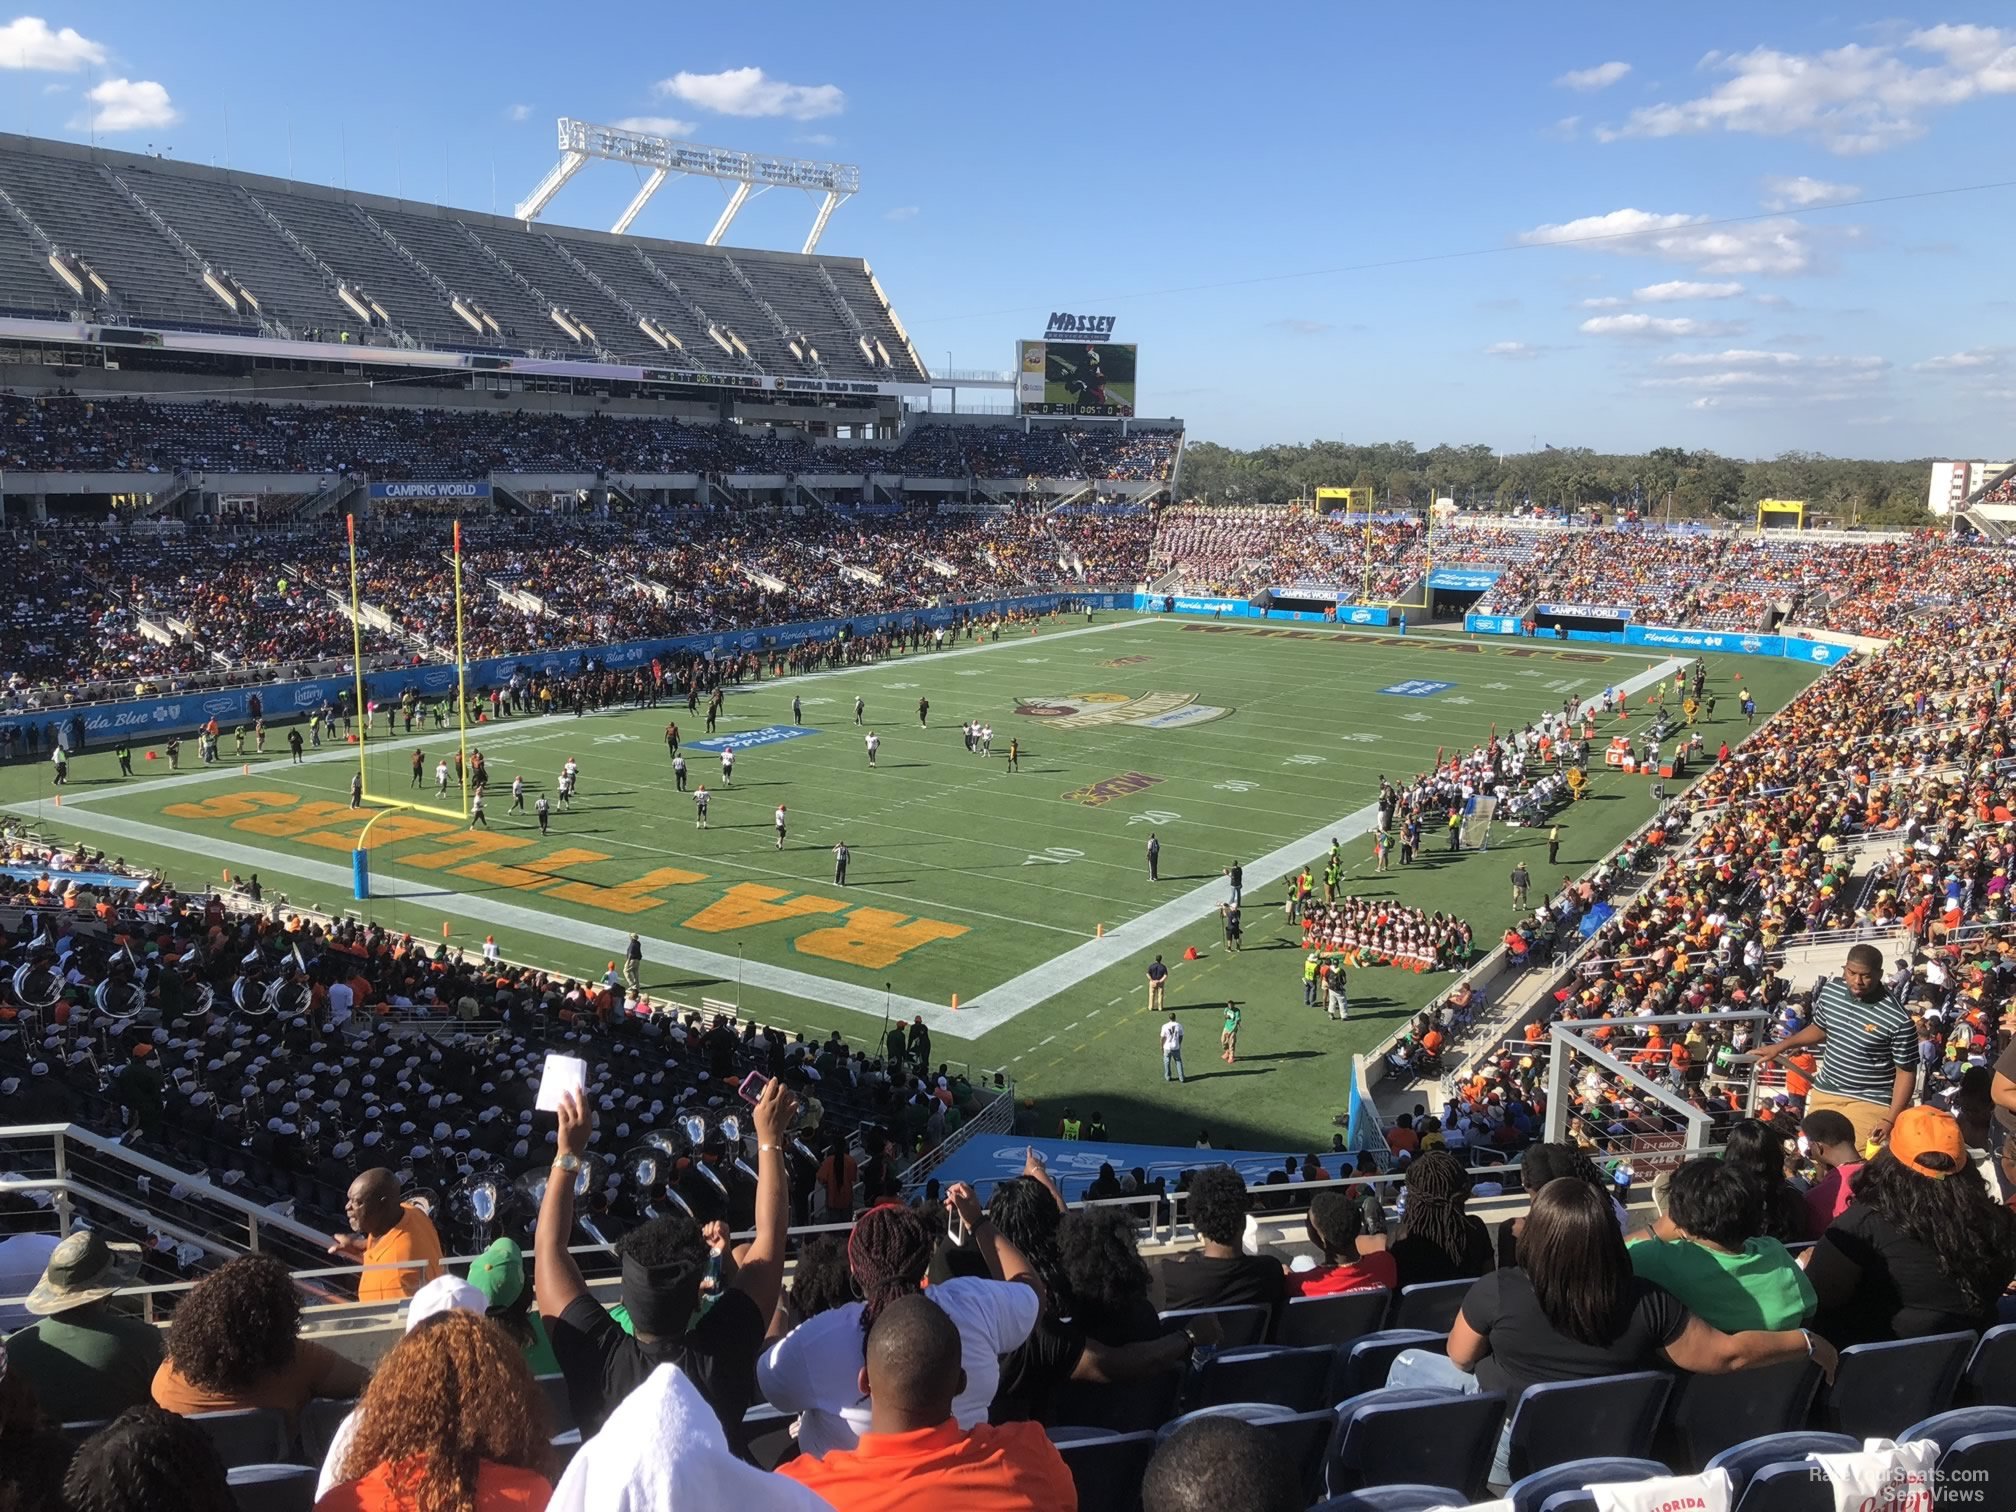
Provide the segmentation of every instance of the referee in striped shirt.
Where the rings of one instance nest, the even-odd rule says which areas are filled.
[[[1810,1024],[1758,1053],[1759,1063],[1769,1062],[1804,1046],[1821,1046],[1820,1064],[1804,1111],[1828,1109],[1841,1113],[1853,1124],[1858,1149],[1884,1137],[1894,1119],[1912,1103],[1918,1067],[1917,1032],[1909,1014],[1882,983],[1883,958],[1877,947],[1864,943],[1849,949],[1841,980],[1827,980],[1815,995]]]

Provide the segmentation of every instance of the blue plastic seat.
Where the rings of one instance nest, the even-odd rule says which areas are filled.
[[[2016,1432],[2016,1408],[1997,1405],[1978,1405],[1944,1411],[1910,1426],[1896,1435],[1897,1442],[1902,1443],[1930,1439],[1946,1450],[1963,1437],[1976,1434]]]
[[[1391,1293],[1384,1287],[1372,1287],[1326,1296],[1293,1298],[1278,1313],[1274,1329],[1274,1343],[1290,1346],[1325,1344],[1334,1346],[1348,1343],[1379,1329],[1391,1304]]]
[[[1394,1301],[1388,1326],[1395,1329],[1421,1329],[1447,1334],[1459,1314],[1462,1302],[1475,1282],[1473,1277],[1445,1282],[1419,1283],[1401,1288]]]
[[[1335,1426],[1334,1412],[1326,1408],[1320,1410],[1282,1414],[1257,1424],[1275,1444],[1283,1461],[1291,1466],[1305,1497],[1316,1495],[1321,1489],[1323,1463]]]
[[[1482,1496],[1505,1419],[1506,1401],[1502,1393],[1467,1394],[1430,1388],[1381,1388],[1349,1399],[1338,1406],[1324,1462],[1324,1491],[1328,1496],[1382,1483],[1447,1484],[1460,1488],[1467,1499]]]
[[[2002,1323],[1983,1334],[1964,1372],[1959,1394],[1962,1400],[1971,1404],[2016,1406],[2016,1324]]]
[[[1565,1461],[1534,1472],[1517,1480],[1507,1493],[1513,1512],[1568,1512],[1595,1505],[1584,1490],[1589,1485],[1639,1481],[1669,1474],[1668,1467],[1656,1461],[1634,1457],[1594,1457]]]
[[[1675,1465],[1701,1465],[1732,1446],[1763,1436],[1791,1432],[1806,1426],[1823,1377],[1817,1365],[1807,1358],[1717,1375],[1679,1374],[1667,1410],[1660,1452]]]
[[[1161,1321],[1168,1327],[1175,1328],[1206,1317],[1216,1321],[1223,1335],[1218,1347],[1230,1349],[1258,1345],[1265,1341],[1270,1322],[1270,1308],[1258,1305],[1234,1306],[1166,1311],[1160,1314]]]
[[[1358,1339],[1341,1350],[1330,1392],[1332,1401],[1339,1401],[1383,1387],[1395,1358],[1406,1349],[1416,1348],[1438,1353],[1446,1353],[1446,1335],[1418,1329],[1383,1329]]]
[[[1336,1349],[1325,1344],[1306,1347],[1264,1346],[1222,1350],[1203,1362],[1194,1373],[1193,1399],[1198,1406],[1240,1402],[1270,1402],[1291,1412],[1303,1412],[1325,1406],[1324,1397]]]
[[[1977,1339],[1973,1332],[1955,1332],[1912,1339],[1857,1345],[1841,1350],[1834,1382],[1822,1401],[1821,1426],[1861,1440],[1874,1437],[1895,1438],[1907,1426],[1947,1409]]]
[[[241,1512],[312,1512],[319,1472],[318,1468],[292,1464],[260,1463],[233,1467],[228,1472],[228,1481],[234,1505]]]
[[[1941,1448],[1934,1484],[1934,1512],[1943,1512],[1943,1508],[1980,1507],[1993,1495],[2003,1495],[2016,1485],[2016,1406],[1978,1405],[1946,1411],[1909,1427],[1897,1436],[1899,1443],[1930,1439]]]
[[[553,1433],[558,1434],[578,1426],[567,1387],[564,1375],[556,1373],[537,1376],[535,1380],[540,1387],[547,1403],[549,1412],[549,1427]]]
[[[1800,1462],[1809,1454],[1854,1452],[1862,1447],[1859,1442],[1845,1435],[1806,1430],[1769,1434],[1737,1444],[1714,1455],[1703,1468],[1718,1468],[1727,1471],[1731,1477],[1733,1498],[1740,1498],[1751,1479],[1769,1465]]]
[[[1515,1481],[1556,1465],[1591,1458],[1645,1461],[1674,1379],[1663,1371],[1643,1371],[1578,1381],[1541,1383],[1527,1388],[1514,1410],[1511,1423],[1509,1470]]]
[[[202,1429],[213,1445],[226,1469],[287,1463],[292,1449],[284,1415],[276,1409],[258,1408],[223,1411],[187,1415],[187,1420]]]
[[[325,1459],[337,1433],[356,1405],[356,1399],[313,1399],[305,1405],[299,1418],[299,1432],[304,1458],[310,1464],[321,1465]]]
[[[763,1470],[772,1470],[796,1454],[796,1440],[792,1430],[796,1421],[796,1414],[785,1413],[765,1403],[754,1406],[745,1413],[742,1422],[742,1431],[749,1458]]]
[[[1440,1508],[1461,1506],[1467,1498],[1465,1494],[1450,1488],[1421,1484],[1370,1487],[1328,1498],[1311,1507],[1308,1512],[1434,1512]]]
[[[1182,1413],[1160,1426],[1155,1432],[1157,1443],[1165,1440],[1181,1427],[1194,1420],[1211,1417],[1230,1417],[1258,1425],[1289,1414],[1278,1404],[1267,1402],[1221,1402]]]
[[[1157,1437],[1152,1431],[1127,1434],[1108,1435],[1058,1444],[1058,1451],[1071,1473],[1083,1508],[1112,1508],[1116,1512],[1139,1512],[1142,1480],[1157,1443]]]
[[[1815,1475],[1813,1466],[1803,1460],[1774,1463],[1760,1468],[1748,1483],[1735,1504],[1734,1512],[1833,1512],[1835,1503],[1831,1482],[1823,1475]]]

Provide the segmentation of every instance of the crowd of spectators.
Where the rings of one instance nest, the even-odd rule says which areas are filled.
[[[772,474],[887,472],[952,478],[1017,479],[1040,477],[1165,481],[1181,438],[1177,432],[1025,423],[979,426],[917,423],[898,444],[854,443],[828,448],[798,432],[724,423],[707,425],[653,417],[387,405],[293,405],[216,401],[164,402],[136,399],[0,393],[0,468],[13,471],[184,473],[257,472],[371,476],[378,480],[461,480],[513,472]]]

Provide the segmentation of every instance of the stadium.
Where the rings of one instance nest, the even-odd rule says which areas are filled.
[[[0,1509],[879,1506],[913,1494],[990,1507],[1346,1509],[1826,1506],[1851,1475],[1906,1477],[1928,1506],[2006,1505],[2016,1481],[2016,1127],[2010,651],[2016,463],[1937,461],[1906,528],[1866,527],[1816,497],[1684,513],[1593,482],[1561,508],[1500,467],[1481,487],[1399,489],[1344,467],[1288,499],[1197,486],[1191,437],[1110,317],[1057,311],[996,370],[931,370],[871,263],[834,253],[861,171],[562,118],[555,168],[506,215],[27,135],[0,135],[0,834]],[[733,186],[704,242],[646,236],[632,226],[669,175]],[[818,199],[801,250],[732,245],[744,202],[780,186]],[[641,184],[611,231],[563,225],[568,181],[613,162]]]

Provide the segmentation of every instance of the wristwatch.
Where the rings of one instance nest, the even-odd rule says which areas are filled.
[[[555,1168],[571,1174],[579,1171],[582,1166],[582,1160],[580,1156],[571,1153],[567,1153],[558,1156],[552,1164]]]

